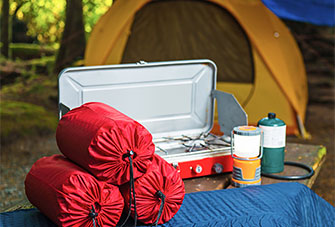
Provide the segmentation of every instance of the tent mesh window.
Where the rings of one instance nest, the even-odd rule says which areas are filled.
[[[254,79],[254,74],[252,52],[250,43],[243,29],[233,16],[225,9],[215,4],[204,1],[186,1],[166,0],[164,1],[154,1],[146,5],[136,13],[129,37],[123,54],[122,63],[130,63],[142,60],[150,62],[157,61],[179,60],[188,59],[210,59],[214,61],[218,67],[218,81],[245,83],[253,83]]]

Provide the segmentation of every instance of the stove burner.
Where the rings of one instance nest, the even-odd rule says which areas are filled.
[[[184,146],[187,147],[186,152],[190,152],[194,150],[198,150],[203,148],[208,148],[208,146],[207,146],[205,141],[204,140],[196,139],[194,140],[190,140],[186,142],[183,143]]]
[[[227,144],[220,139],[221,138],[217,136],[212,134],[207,133],[207,134],[202,133],[196,138],[192,138],[188,136],[182,136],[186,139],[182,140],[186,142],[182,143],[187,149],[184,151],[189,152],[196,151],[206,149],[211,149],[211,146],[226,146]]]
[[[217,136],[209,133],[203,133],[198,136],[192,136],[183,135],[179,137],[164,137],[158,142],[156,142],[156,148],[161,152],[165,153],[165,155],[187,152],[206,151],[206,150],[211,151],[219,149],[226,147],[230,145],[222,140],[222,137]]]

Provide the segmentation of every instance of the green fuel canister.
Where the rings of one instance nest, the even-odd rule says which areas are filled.
[[[281,120],[277,118],[275,113],[268,113],[268,117],[263,118],[258,122],[258,126],[262,129],[264,133],[263,152],[263,156],[261,162],[261,173],[281,173],[284,169],[284,160],[286,137],[286,124]]]

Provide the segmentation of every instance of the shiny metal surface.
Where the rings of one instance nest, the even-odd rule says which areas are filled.
[[[214,98],[211,91],[215,90],[216,80],[216,66],[211,60],[190,60],[188,61],[178,61],[151,63],[130,64],[103,66],[69,68],[64,70],[59,76],[59,95],[60,117],[65,114],[64,110],[71,109],[88,102],[102,102],[115,108],[144,125],[153,135],[154,138],[171,137],[183,135],[198,135],[201,133],[210,131],[213,125],[214,107]]]

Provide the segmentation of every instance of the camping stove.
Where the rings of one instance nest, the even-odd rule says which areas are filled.
[[[232,171],[232,159],[230,155],[230,144],[223,141],[221,137],[208,133],[202,133],[198,136],[192,136],[183,135],[179,137],[164,137],[154,141],[156,148],[156,153],[174,166],[180,173],[183,179],[203,176],[223,173]]]
[[[232,94],[216,90],[216,66],[214,62],[205,59],[193,60],[147,63],[142,61],[135,64],[84,67],[70,68],[63,70],[59,77],[59,116],[61,117],[70,110],[88,102],[101,102],[111,106],[142,124],[152,134],[156,149],[156,153],[177,168],[180,172],[182,178],[198,177],[232,171],[232,159],[229,145],[223,142],[222,138],[209,133],[213,129],[215,108],[217,108],[217,121],[223,134],[229,136],[233,128],[240,125],[247,125],[247,116],[243,109]]]

